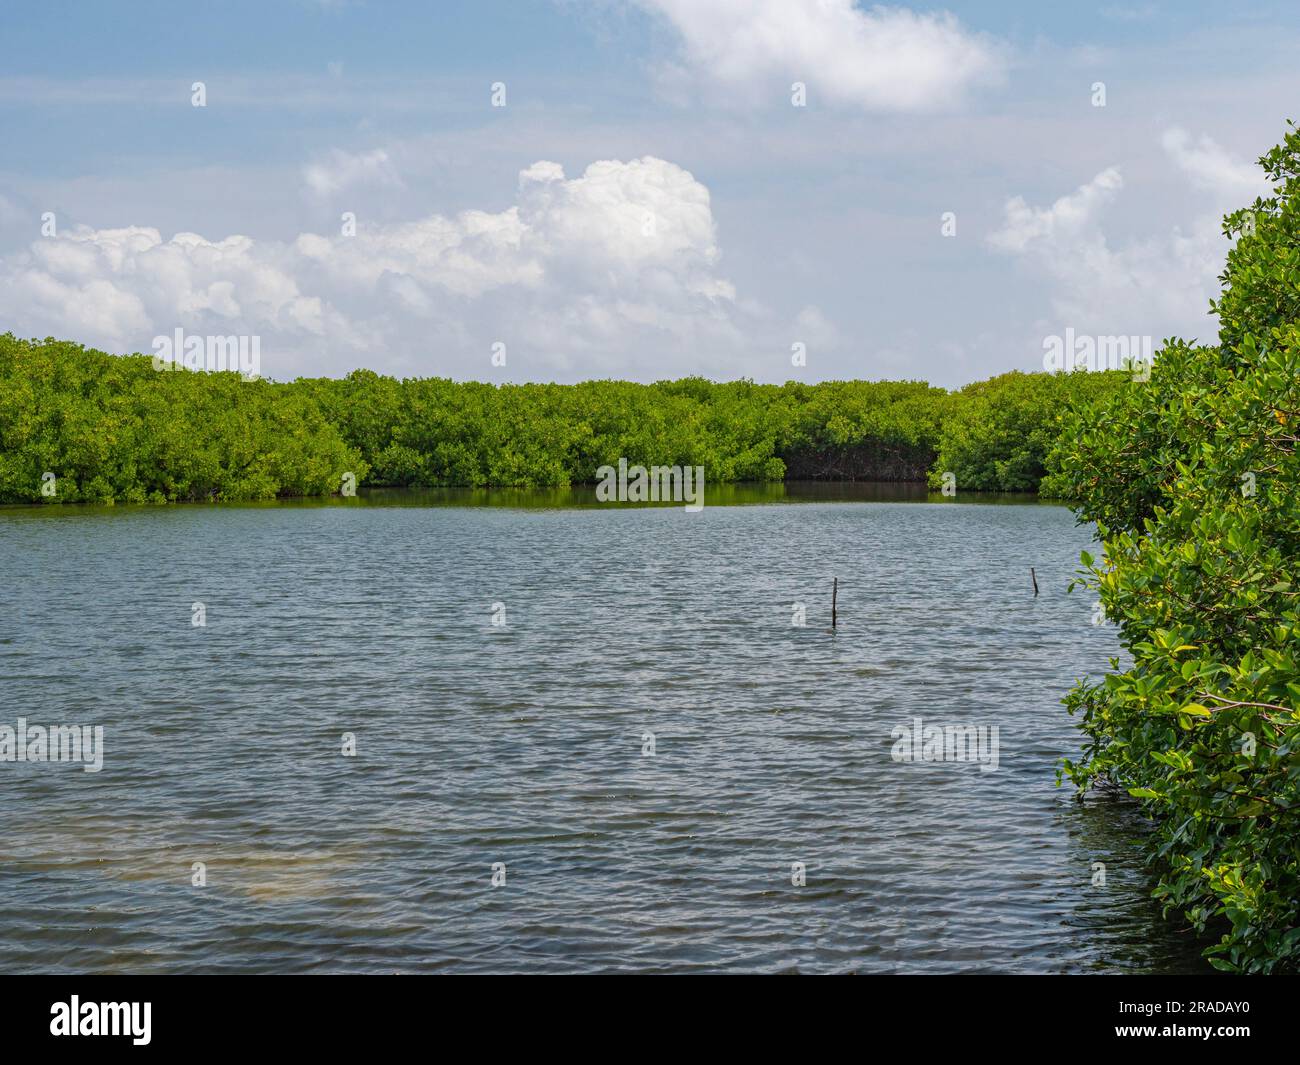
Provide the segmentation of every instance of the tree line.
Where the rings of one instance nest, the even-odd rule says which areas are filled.
[[[630,464],[704,466],[710,483],[814,478],[919,481],[953,472],[959,491],[1038,491],[1062,416],[1072,404],[1123,385],[1126,373],[1010,373],[952,392],[920,382],[716,383],[699,377],[646,384],[601,379],[575,384],[490,384],[434,378],[399,379],[360,369],[341,379],[248,380],[233,372],[158,372],[147,355],[114,356],[67,341],[22,339],[0,334],[0,502],[152,503],[253,500],[338,493],[348,473],[362,486],[554,487],[596,482],[598,469],[626,457]]]

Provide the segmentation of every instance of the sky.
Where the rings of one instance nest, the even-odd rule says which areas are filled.
[[[105,4],[47,1],[0,4],[0,331],[68,339],[113,352],[152,352],[156,336],[258,336],[265,377],[339,376],[359,367],[396,375],[498,381],[657,380],[697,374],[720,380],[920,379],[951,388],[1013,369],[1039,370],[1053,335],[1215,338],[1209,307],[1228,246],[1219,219],[1268,191],[1256,161],[1300,114],[1300,14],[1288,3],[952,3],[945,7],[866,6],[842,0],[537,0],[412,3],[363,0]]]

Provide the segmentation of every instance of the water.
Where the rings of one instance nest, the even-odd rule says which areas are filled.
[[[1119,648],[1112,630],[1091,625],[1091,599],[1065,590],[1088,535],[1063,507],[965,502],[765,502],[747,506],[561,508],[552,493],[495,507],[458,506],[455,493],[384,493],[323,506],[0,509],[0,723],[103,725],[103,771],[62,763],[0,762],[0,972],[387,972],[474,971],[1203,972],[1192,937],[1160,921],[1137,850],[1143,827],[1127,801],[1078,803],[1053,781],[1056,762],[1081,744],[1058,699],[1078,675],[1100,673]],[[918,716],[928,723],[999,725],[999,765],[894,762],[891,729]],[[840,578],[838,632],[829,633],[831,576]],[[833,498],[888,498],[890,491],[858,486]],[[805,603],[807,627],[792,627],[793,603]],[[792,862],[806,864],[806,886],[792,886]],[[817,492],[775,490],[777,498],[815,500]],[[1106,864],[1106,886],[1092,886],[1094,862]],[[191,625],[193,603],[205,605],[206,627]],[[505,863],[505,886],[492,887],[493,863]],[[357,755],[342,755],[343,733],[355,734]],[[206,886],[193,886],[195,862],[206,863]]]

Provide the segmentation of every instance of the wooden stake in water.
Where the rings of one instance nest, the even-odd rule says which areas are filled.
[[[837,600],[838,580],[836,576],[833,580],[832,617],[832,629],[836,628],[837,620]]]
[[[1039,593],[1039,589],[1036,581],[1036,577],[1034,567],[1031,566],[1031,580],[1033,583],[1034,596],[1037,597]]]

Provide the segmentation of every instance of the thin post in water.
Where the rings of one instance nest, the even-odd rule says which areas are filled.
[[[836,576],[833,580],[832,613],[832,629],[836,628],[837,620],[837,600],[838,580]]]
[[[1039,589],[1036,581],[1036,577],[1034,567],[1031,566],[1031,580],[1033,583],[1033,589],[1035,598],[1039,595]]]

